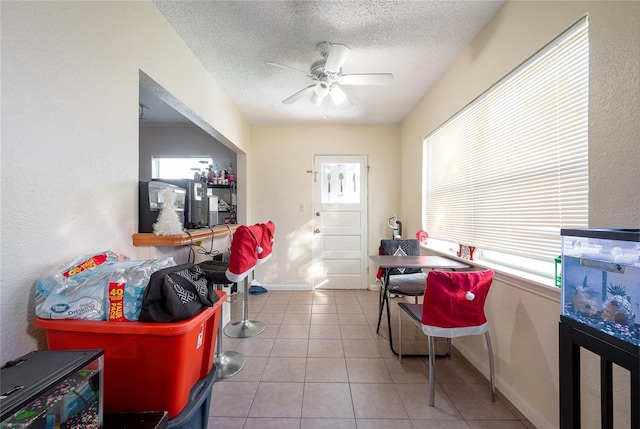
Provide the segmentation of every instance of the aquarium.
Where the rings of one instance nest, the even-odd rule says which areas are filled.
[[[103,421],[102,390],[103,350],[79,350],[77,351],[36,351],[4,364],[0,369],[0,383],[2,392],[0,396],[0,429],[84,429],[101,428]]]
[[[624,229],[562,229],[562,315],[594,328],[636,346],[640,346],[640,230]]]

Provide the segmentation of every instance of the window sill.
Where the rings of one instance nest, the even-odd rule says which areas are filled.
[[[555,286],[554,279],[548,278],[494,263],[480,260],[470,260],[461,258],[453,253],[444,252],[421,244],[421,251],[426,254],[442,256],[468,264],[475,268],[488,269],[494,270],[496,278],[505,283],[518,288],[554,301],[560,303],[561,299],[561,289]]]

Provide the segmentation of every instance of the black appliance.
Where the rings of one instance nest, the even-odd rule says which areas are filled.
[[[184,210],[184,220],[183,224],[186,229],[195,229],[209,226],[209,202],[207,194],[207,184],[203,182],[197,181],[190,179],[152,179],[153,182],[160,182],[172,184],[186,190]]]
[[[153,233],[153,225],[157,220],[158,215],[163,202],[163,195],[166,190],[171,190],[174,194],[174,199],[177,210],[178,216],[184,226],[185,210],[186,190],[185,189],[171,184],[158,181],[147,182],[139,181],[139,222],[138,233]]]

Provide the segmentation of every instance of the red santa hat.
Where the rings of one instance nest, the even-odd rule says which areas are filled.
[[[259,265],[265,262],[271,257],[273,248],[275,229],[275,225],[271,220],[266,223],[257,224],[261,230],[261,238],[259,243],[262,250],[258,255],[258,265]]]
[[[247,225],[240,225],[234,232],[230,250],[229,264],[225,274],[229,280],[235,283],[242,281],[255,267],[257,264],[259,246],[255,236]]]
[[[421,322],[424,333],[431,336],[451,337],[480,334],[486,332],[488,325],[484,310],[485,301],[495,273],[489,269],[485,271],[452,272],[440,271],[428,271],[426,286],[423,302],[422,318]]]

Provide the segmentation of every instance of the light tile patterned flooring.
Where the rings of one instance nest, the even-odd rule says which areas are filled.
[[[436,359],[436,390],[435,407],[428,407],[428,360],[421,358],[404,358],[401,365],[389,349],[386,318],[377,334],[378,293],[371,291],[271,291],[257,296],[249,295],[249,318],[266,324],[266,330],[255,337],[243,339],[222,337],[223,350],[234,350],[244,354],[246,365],[236,376],[214,382],[210,409],[208,429],[272,428],[285,429],[372,429],[376,428],[421,429],[512,429],[535,428],[498,392],[495,404],[490,402],[488,381],[454,349],[452,359]],[[403,353],[426,353],[427,342],[424,334],[408,320],[403,325]],[[231,322],[242,319],[241,300],[232,303]],[[397,299],[391,299],[392,325],[397,337]],[[437,347],[447,347],[443,339]]]

